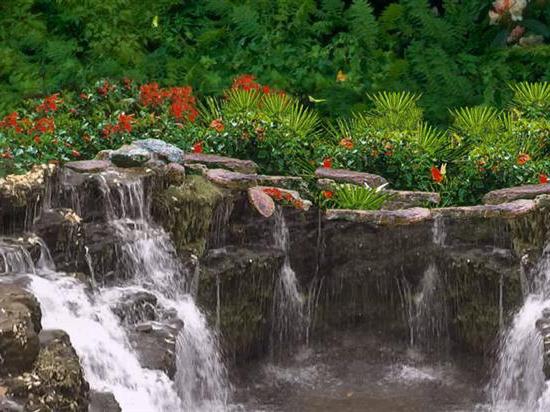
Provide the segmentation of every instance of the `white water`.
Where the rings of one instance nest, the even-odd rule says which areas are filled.
[[[542,337],[536,326],[537,320],[541,318],[544,309],[550,308],[550,248],[546,247],[543,257],[534,271],[533,283],[522,307],[515,316],[509,328],[505,333],[501,342],[497,365],[489,388],[492,410],[500,412],[508,411],[541,412],[550,410],[550,387],[543,374],[543,346]]]
[[[125,270],[126,280],[115,287],[101,287],[90,293],[81,282],[43,267],[37,270],[38,275],[31,275],[31,288],[42,307],[44,328],[64,329],[68,334],[82,363],[86,378],[94,390],[113,393],[123,411],[226,411],[229,393],[225,369],[218,351],[216,336],[208,329],[206,320],[195,304],[189,291],[187,275],[182,269],[168,235],[160,228],[150,223],[148,197],[139,178],[125,182],[115,173],[106,173],[100,176],[109,224],[116,230],[121,265]],[[161,309],[173,311],[185,324],[176,341],[176,370],[175,383],[163,372],[144,368],[140,365],[138,353],[131,347],[126,329],[112,310],[128,292],[145,291],[155,296]],[[92,267],[91,256],[87,254],[88,265]],[[79,200],[76,195],[73,201],[78,205]]]
[[[276,220],[274,232],[275,246],[283,251],[285,255],[284,262],[276,285],[273,308],[273,327],[271,339],[271,345],[272,351],[276,348],[282,348],[291,343],[296,343],[305,337],[307,322],[304,314],[305,304],[305,299],[299,290],[296,275],[290,264],[289,247],[290,249],[289,236],[289,231],[283,215],[282,210],[278,210],[275,215]]]

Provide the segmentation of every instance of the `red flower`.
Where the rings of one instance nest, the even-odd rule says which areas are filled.
[[[35,136],[33,140],[34,140],[35,144],[39,144],[41,143],[41,139],[38,135],[36,136]]]
[[[118,124],[115,126],[117,130],[118,131],[132,132],[132,124],[134,121],[134,115],[127,115],[123,113],[121,113],[118,118]]]
[[[549,183],[549,179],[547,175],[543,173],[540,173],[539,176],[539,183],[542,184],[547,184]]]
[[[195,98],[192,94],[192,88],[188,86],[183,87],[175,87],[164,91],[165,95],[169,97],[171,101],[170,112],[177,120],[187,120],[191,122],[194,122],[199,113],[195,106]]]
[[[110,138],[111,134],[115,133],[117,131],[117,127],[112,125],[108,125],[110,124],[107,125],[106,124],[102,130],[102,137],[106,139]]]
[[[210,123],[210,127],[214,129],[219,133],[223,132],[223,131],[225,127],[222,121],[222,119],[215,119]]]
[[[192,147],[192,152],[198,154],[203,153],[203,143],[201,142],[196,142]]]
[[[341,146],[345,148],[350,150],[353,149],[354,145],[352,139],[348,138],[342,138],[339,143],[340,145]]]
[[[326,190],[321,192],[322,196],[326,199],[330,199],[333,198],[333,194],[334,195],[332,191],[331,191]]]
[[[233,80],[232,89],[239,89],[247,91],[254,90],[259,90],[261,86],[255,80],[255,76],[248,74],[244,74],[237,77]]]
[[[76,150],[72,150],[71,155],[74,157],[79,157],[81,156],[80,152]]]
[[[43,117],[45,118],[40,118],[35,121],[34,127],[30,130],[40,133],[53,133],[55,130],[55,124],[53,118],[47,118]]]
[[[265,94],[270,94],[271,90],[269,86],[268,85],[264,85],[262,88],[262,92]]]
[[[332,168],[333,164],[332,159],[330,158],[325,158],[322,163],[322,167],[325,168]]]
[[[125,77],[123,80],[124,87],[128,90],[130,90],[132,86],[133,80]]]
[[[293,201],[293,197],[290,193],[286,192],[283,195],[284,200],[288,201],[289,202]]]
[[[517,164],[519,165],[523,165],[528,162],[532,158],[526,153],[522,153],[518,155],[517,160]]]
[[[0,156],[0,157],[5,159],[9,159],[13,158],[13,156],[10,150],[8,148],[7,151],[2,152]]]
[[[265,192],[263,193],[265,193],[276,200],[282,200],[283,196],[281,190],[277,188],[266,188],[262,190]]]
[[[17,112],[12,112],[4,117],[2,121],[0,121],[0,128],[7,128],[5,129],[14,128],[17,133],[21,133],[22,132],[22,128],[18,125],[18,116]]]
[[[140,104],[146,107],[152,106],[150,107],[155,107],[161,105],[166,97],[167,97],[159,87],[158,83],[154,82],[153,83],[145,84],[140,87]]]
[[[302,200],[298,199],[295,200],[294,199],[292,203],[294,207],[301,210],[304,209],[304,202]]]
[[[85,93],[80,93],[79,97],[83,100],[88,100],[89,96]]]
[[[47,113],[57,111],[58,108],[57,105],[62,103],[63,101],[59,98],[59,94],[53,94],[53,95],[45,97],[42,103],[36,107],[36,111],[38,112],[42,112]]]
[[[443,181],[444,177],[440,170],[437,167],[433,166],[431,168],[431,174],[432,178],[435,182],[439,183]]]

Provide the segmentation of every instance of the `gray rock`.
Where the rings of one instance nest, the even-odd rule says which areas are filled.
[[[138,167],[142,166],[151,159],[151,152],[143,148],[132,145],[126,145],[112,152],[111,153],[110,158],[113,164],[119,167],[125,168],[132,167]]]
[[[80,173],[98,173],[103,171],[112,166],[111,162],[107,160],[85,160],[81,161],[75,161],[66,163],[65,167]]]
[[[209,154],[189,153],[185,155],[185,165],[196,164],[202,164],[211,168],[220,168],[242,173],[255,173],[257,169],[257,164],[250,160],[244,160]]]
[[[177,163],[181,164],[184,163],[184,151],[177,147],[173,145],[162,140],[149,138],[151,139],[136,140],[132,144],[135,146],[146,150],[150,152],[154,153],[155,157],[168,162]]]
[[[483,203],[493,205],[509,202],[520,199],[532,199],[540,195],[550,194],[550,184],[537,184],[535,185],[526,185],[502,189],[489,192],[483,198]]]
[[[20,286],[0,283],[0,374],[13,373],[19,373],[30,369],[39,352],[39,343],[38,334],[41,328],[40,322],[41,318],[40,306],[34,297]]]
[[[375,211],[363,210],[329,209],[326,213],[327,220],[345,220],[355,222],[366,222],[382,226],[397,226],[414,224],[428,220],[432,217],[429,209],[421,208],[412,208],[408,209],[403,209],[394,211],[390,210],[373,210]]]
[[[104,392],[91,391],[89,399],[90,403],[88,412],[121,412],[121,408],[116,399],[112,393]]]
[[[370,187],[378,187],[388,183],[386,179],[378,175],[343,169],[323,168],[319,168],[315,171],[315,175],[319,178],[332,180],[338,183],[349,183],[359,185],[364,185],[366,184]]]
[[[503,203],[494,205],[481,205],[458,207],[452,207],[437,209],[433,209],[433,214],[456,218],[456,219],[481,218],[492,218],[496,217],[509,218],[514,218],[529,214],[535,211],[537,207],[535,200],[525,200],[521,199],[507,203]]]
[[[441,199],[439,193],[433,192],[410,191],[388,190],[383,191],[392,197],[383,204],[382,209],[387,210],[393,210],[410,208],[415,207],[423,207],[434,206],[440,203]]]

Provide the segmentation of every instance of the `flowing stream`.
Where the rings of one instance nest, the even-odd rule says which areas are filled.
[[[29,266],[29,258],[15,246],[1,249],[9,263],[11,272],[27,273],[31,280],[30,288],[41,304],[43,328],[62,329],[67,332],[80,359],[87,379],[92,389],[99,392],[112,392],[123,411],[227,411],[230,390],[215,335],[209,330],[205,317],[196,306],[190,290],[190,280],[177,258],[174,247],[168,235],[159,227],[153,224],[149,212],[150,199],[141,178],[121,178],[112,171],[100,175],[107,224],[114,229],[116,240],[116,257],[125,273],[118,274],[116,285],[89,288],[82,282],[63,273],[55,272],[49,254],[42,243],[42,258],[36,268]],[[175,337],[175,357],[176,369],[174,382],[163,371],[143,367],[138,353],[131,344],[132,326],[121,321],[114,310],[129,296],[141,293],[155,298],[159,318],[171,317],[183,325]],[[72,195],[73,207],[80,209],[81,199]],[[93,265],[93,259],[86,249],[86,259],[91,269]],[[161,322],[151,322],[153,327],[162,327]]]

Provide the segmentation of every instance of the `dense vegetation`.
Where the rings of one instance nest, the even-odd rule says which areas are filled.
[[[200,96],[221,93],[238,73],[252,73],[261,81],[288,92],[316,107],[324,115],[334,116],[363,110],[369,105],[367,94],[385,90],[396,91],[407,90],[421,96],[417,103],[424,111],[426,118],[438,124],[448,124],[451,118],[447,109],[482,104],[502,107],[511,96],[508,82],[550,80],[550,6],[547,0],[497,0],[493,3],[483,0],[444,0],[435,8],[425,0],[376,1],[376,10],[365,0],[203,0],[199,1],[157,0],[150,2],[139,0],[10,0],[0,2],[0,115],[14,111],[22,98],[51,94],[60,89],[77,90],[102,78],[133,78],[140,82],[158,81],[163,87],[189,83]]]
[[[323,121],[317,111],[307,108],[284,92],[260,83],[251,75],[238,76],[221,97],[195,98],[190,87],[161,87],[156,83],[138,84],[128,79],[118,83],[103,80],[79,93],[69,92],[25,101],[18,109],[0,119],[0,173],[23,172],[36,163],[91,158],[100,150],[116,148],[135,139],[159,138],[175,144],[187,151],[213,153],[255,160],[263,173],[301,175],[308,181],[316,167],[342,167],[379,174],[387,178],[393,188],[437,191],[442,194],[444,204],[475,204],[488,190],[528,183],[547,183],[550,170],[550,83],[520,83],[510,86],[511,99],[502,111],[490,106],[474,106],[451,111],[452,124],[448,129],[438,129],[425,122],[418,95],[407,92],[381,92],[370,96],[372,108],[332,121]],[[345,194],[377,201],[374,193],[351,193]],[[310,198],[319,199],[324,194],[311,186]]]

